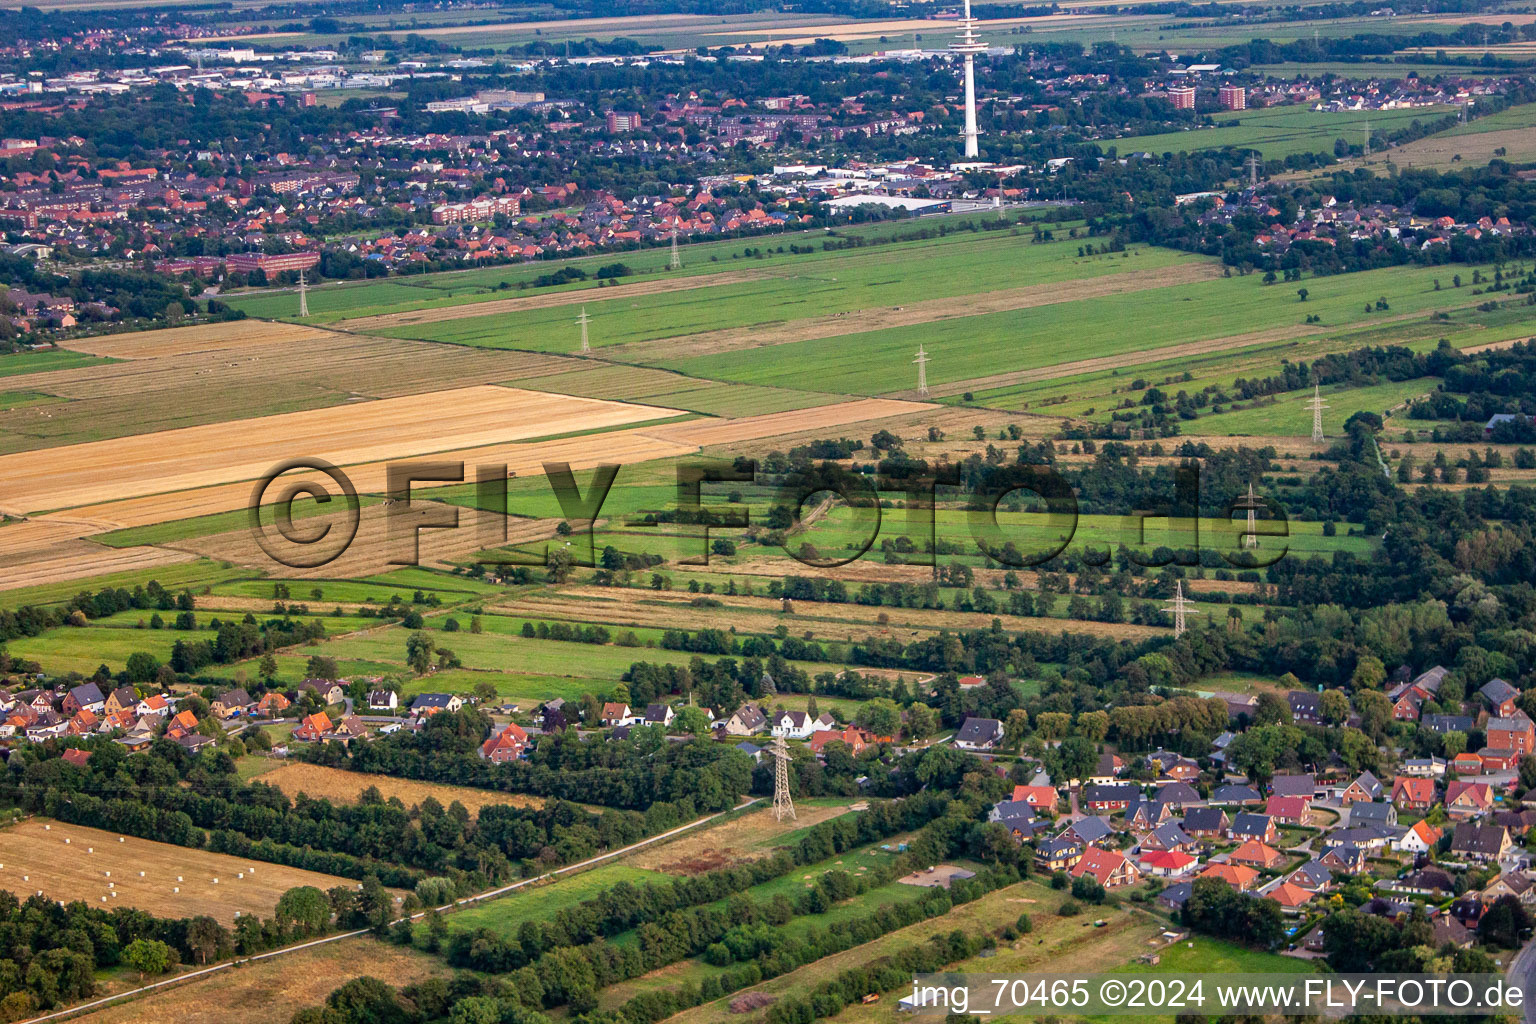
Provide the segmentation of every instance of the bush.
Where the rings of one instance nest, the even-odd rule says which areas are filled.
[[[1082,911],[1081,906],[1073,900],[1069,899],[1062,904],[1058,910],[1058,916],[1065,917],[1069,917],[1078,916]]]

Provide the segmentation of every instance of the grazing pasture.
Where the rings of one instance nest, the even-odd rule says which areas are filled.
[[[32,818],[0,830],[0,886],[24,898],[39,890],[51,898],[66,902],[81,900],[108,910],[121,904],[171,918],[210,915],[228,927],[239,914],[270,915],[282,894],[290,888],[307,885],[326,890],[337,886],[356,887],[356,881],[304,870],[157,842],[84,827]]]

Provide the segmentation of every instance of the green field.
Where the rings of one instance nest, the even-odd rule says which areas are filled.
[[[1189,428],[1191,432],[1207,433],[1225,436],[1310,436],[1312,417],[1304,403],[1312,397],[1312,392],[1308,390],[1273,395],[1273,403],[1252,403],[1249,408],[1201,417]],[[1358,388],[1331,388],[1322,390],[1324,399],[1330,405],[1326,415],[1334,422],[1341,424],[1356,412],[1370,412],[1381,415],[1393,407],[1436,390],[1439,379],[1425,378]]]
[[[1202,262],[1201,258],[1164,249],[1134,247],[1125,253],[1080,257],[1081,242],[1062,238],[1071,229],[1061,228],[1054,243],[1034,244],[1029,233],[991,232],[979,237],[968,234],[859,250],[801,255],[795,265],[758,271],[753,260],[720,267],[755,275],[753,280],[714,283],[706,291],[696,289],[605,301],[596,296],[584,306],[591,318],[590,343],[597,352],[614,345],[680,337],[736,328],[767,328],[790,322],[929,300],[965,296],[1011,288],[1057,284],[1134,271],[1149,272],[1181,264]],[[379,329],[388,336],[496,348],[511,348],[564,353],[573,347],[572,309],[566,306]],[[940,259],[946,271],[941,276],[928,273]],[[912,281],[925,278],[921,294],[914,294]],[[825,385],[804,384],[801,390],[825,390]]]
[[[662,873],[635,868],[624,864],[606,864],[541,885],[524,888],[501,898],[454,911],[448,916],[449,928],[456,931],[486,928],[505,938],[515,938],[519,926],[526,921],[547,919],[562,910],[596,897],[609,888],[622,882],[638,885],[667,879]]]
[[[921,343],[932,358],[927,370],[930,385],[972,380],[1007,371],[1037,370],[1075,360],[1143,352],[1149,360],[1178,357],[1177,347],[1205,339],[1235,337],[1234,348],[1261,331],[1302,331],[1306,313],[1322,316],[1325,327],[1359,327],[1473,301],[1469,294],[1434,290],[1433,283],[1444,271],[1434,268],[1401,268],[1303,280],[1310,294],[1303,310],[1294,289],[1265,286],[1257,275],[1226,278],[918,325],[689,358],[657,360],[658,364],[700,376],[785,387],[831,386],[857,394],[882,394],[910,389],[915,381],[909,362]],[[1364,311],[1364,307],[1384,297],[1390,304],[1387,312]]]
[[[600,267],[621,261],[634,272],[618,283],[627,284],[665,278],[690,277],[746,269],[770,273],[841,257],[860,250],[824,252],[819,249],[827,230],[778,233],[764,238],[711,241],[680,246],[683,269],[669,272],[670,251],[665,247],[415,276],[395,277],[375,282],[338,282],[309,289],[310,318],[301,322],[326,323],[342,319],[436,308],[496,299],[561,292],[594,292],[594,299],[601,296],[595,274]],[[234,295],[226,298],[230,305],[257,317],[294,320],[295,300],[290,291]],[[912,233],[914,225],[910,220],[839,228],[835,236],[871,242]],[[578,283],[520,290],[517,286],[566,267],[580,268],[595,278]],[[953,228],[999,220],[997,213],[929,217],[921,223],[936,229],[942,225]],[[790,254],[787,245],[816,246],[816,253]],[[949,240],[962,242],[982,237],[965,230]],[[764,251],[763,257],[741,258],[745,248]]]
[[[0,377],[6,377],[55,370],[73,369],[79,367],[116,362],[110,359],[62,349],[50,349],[0,355]]]
[[[1113,145],[1119,154],[1146,151],[1156,154],[1226,148],[1257,150],[1266,160],[1307,153],[1333,154],[1336,139],[1343,138],[1352,145],[1361,145],[1367,126],[1374,135],[1395,131],[1418,121],[1427,123],[1456,112],[1454,107],[1444,106],[1381,111],[1318,112],[1299,107],[1224,112],[1213,115],[1216,126],[1183,132],[1129,137],[1106,141],[1103,146]]]

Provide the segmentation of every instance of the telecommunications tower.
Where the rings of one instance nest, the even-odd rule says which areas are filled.
[[[974,56],[987,50],[986,44],[980,41],[976,33],[977,21],[972,17],[970,0],[964,0],[963,16],[959,22],[958,39],[950,44],[951,51],[963,55],[964,67],[965,123],[963,134],[965,158],[969,160],[978,158],[979,154],[974,75]]]

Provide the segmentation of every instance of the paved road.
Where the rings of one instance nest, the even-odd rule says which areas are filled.
[[[1524,1024],[1536,1024],[1536,1004],[1528,995],[1536,991],[1536,951],[1536,940],[1533,940],[1516,953],[1506,972],[1509,981],[1521,987],[1528,996],[1522,1010]]]
[[[367,934],[370,929],[358,929],[230,961],[183,974],[108,997],[80,1004],[21,1022],[27,1024],[58,1020],[142,996],[163,988],[236,967]],[[522,888],[584,869],[662,841],[759,802],[756,797],[745,801],[732,809],[702,818],[633,844],[540,875],[455,901],[435,910],[448,910],[500,897]],[[413,920],[424,918],[430,911],[423,911],[410,916]]]

